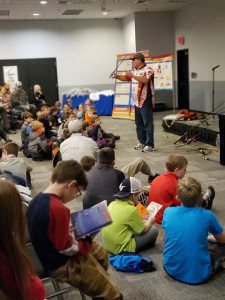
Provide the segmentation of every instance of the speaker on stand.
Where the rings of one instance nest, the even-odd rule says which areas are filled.
[[[220,137],[220,163],[221,165],[225,165],[225,115],[219,115],[219,121]]]

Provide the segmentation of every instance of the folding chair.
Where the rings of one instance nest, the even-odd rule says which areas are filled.
[[[74,289],[76,289],[74,287],[70,287],[62,289],[61,288],[58,282],[53,278],[48,275],[44,269],[39,259],[38,258],[31,242],[29,242],[28,244],[27,242],[27,247],[28,253],[33,263],[35,270],[36,273],[42,281],[44,285],[45,283],[51,282],[55,290],[56,291],[52,294],[46,296],[46,299],[50,299],[56,297],[56,295],[59,300],[63,300],[63,294],[64,294],[73,290]],[[82,300],[86,300],[85,296],[82,291],[79,290],[81,297]]]

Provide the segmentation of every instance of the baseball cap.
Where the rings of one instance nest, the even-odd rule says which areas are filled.
[[[142,191],[142,187],[141,182],[140,180],[134,177],[128,177],[130,178],[125,178],[122,182],[119,187],[119,191],[115,194],[114,195],[115,198],[120,199],[126,198],[130,196],[130,194],[139,193]]]
[[[145,56],[140,52],[136,52],[138,53],[134,54],[132,58],[130,58],[130,60],[139,59],[145,61]]]
[[[20,81],[16,82],[16,86],[19,87],[23,86],[22,85],[22,83],[23,82]]]
[[[79,120],[71,120],[68,125],[68,128],[70,132],[78,132],[82,125],[82,122]]]

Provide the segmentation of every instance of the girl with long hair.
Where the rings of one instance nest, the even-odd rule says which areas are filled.
[[[0,295],[0,299],[41,300],[45,299],[45,290],[43,285],[39,278],[34,275],[33,267],[26,250],[25,235],[25,231],[26,221],[21,196],[13,184],[6,180],[0,179]]]

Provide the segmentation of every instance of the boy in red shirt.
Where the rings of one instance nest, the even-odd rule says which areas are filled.
[[[168,171],[166,173],[159,176],[152,181],[150,189],[149,196],[147,203],[148,206],[152,201],[160,204],[164,206],[159,211],[155,216],[155,221],[160,224],[162,223],[162,219],[164,211],[167,207],[180,206],[181,202],[177,198],[177,191],[178,179],[182,179],[186,173],[186,170],[188,162],[184,156],[173,154],[168,157],[166,163],[166,167]],[[207,209],[211,209],[213,200],[215,196],[215,192],[213,187],[209,186],[207,191],[203,197],[202,201],[199,205]]]
[[[108,261],[108,254],[102,245],[92,241],[93,235],[78,239],[75,238],[70,225],[70,211],[64,204],[74,199],[75,195],[87,187],[87,178],[81,165],[76,160],[67,160],[59,162],[53,172],[51,179],[51,183],[44,192],[37,195],[31,202],[27,211],[28,228],[33,246],[45,270],[55,279],[60,282],[68,283],[78,288],[86,294],[94,298],[108,300],[122,300],[122,296],[117,285],[113,280],[107,271]]]

